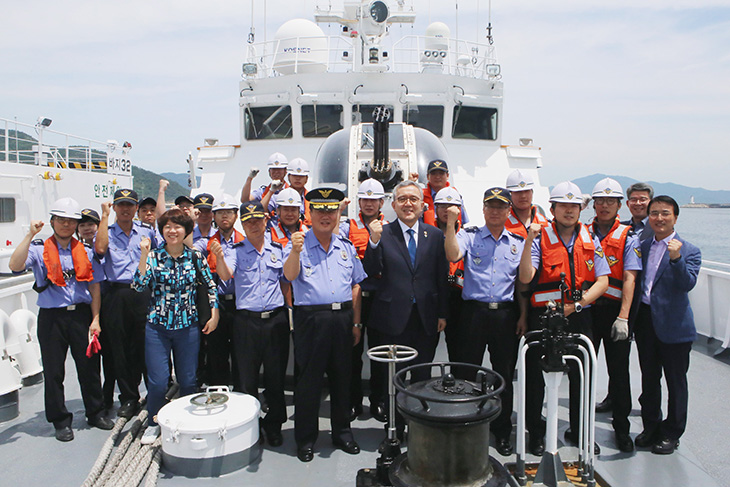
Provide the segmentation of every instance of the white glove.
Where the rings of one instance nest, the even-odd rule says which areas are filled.
[[[260,170],[257,168],[252,168],[249,173],[249,178],[253,179],[254,178],[257,176]]]
[[[280,190],[284,185],[284,181],[282,180],[273,180],[271,184],[271,191],[276,192]]]
[[[628,321],[627,319],[620,318],[616,318],[612,326],[611,337],[614,342],[616,341],[627,340],[629,332]]]

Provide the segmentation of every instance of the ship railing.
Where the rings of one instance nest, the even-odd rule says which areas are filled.
[[[125,175],[131,174],[131,163],[126,156],[130,146],[126,143],[122,145],[115,141],[104,142],[53,130],[39,122],[33,125],[7,119],[0,118],[0,162],[34,165],[50,169],[79,170]]]
[[[718,340],[721,344],[720,350],[730,348],[730,301],[728,297],[730,293],[730,264],[712,261],[703,261],[694,289],[690,293],[690,300],[698,333],[706,337]]]
[[[360,40],[338,36],[313,36],[288,38],[249,44],[242,75],[243,79],[259,79],[291,74],[334,72],[374,71],[379,66],[383,67],[382,71],[404,73],[441,73],[480,79],[501,79],[500,70],[493,45],[462,40],[413,35],[404,37],[389,45],[378,46],[376,62],[370,63],[368,52],[363,53],[362,66],[358,67],[357,54],[354,43]]]

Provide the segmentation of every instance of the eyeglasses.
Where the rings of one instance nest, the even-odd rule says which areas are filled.
[[[660,216],[667,218],[672,217],[674,216],[673,212],[672,212],[668,210],[663,210],[665,211],[653,211],[649,212],[649,217],[652,218],[657,218]]]
[[[415,204],[421,201],[421,198],[417,196],[399,196],[396,200],[397,203],[401,204],[405,204],[407,202],[411,202],[409,203]]]
[[[645,197],[632,197],[627,200],[629,204],[645,203],[649,202],[651,198]]]
[[[613,198],[596,198],[595,197],[594,202],[596,205],[615,206],[617,203],[617,199]]]

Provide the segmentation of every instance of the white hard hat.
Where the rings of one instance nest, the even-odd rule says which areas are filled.
[[[287,206],[301,208],[301,197],[298,191],[292,188],[285,188],[275,195],[275,201],[278,206]]]
[[[375,179],[371,178],[362,182],[358,190],[357,195],[359,199],[380,199],[385,198],[384,189],[381,183]]]
[[[267,163],[267,167],[272,168],[286,168],[288,164],[287,158],[281,153],[276,152],[271,154],[269,158]]]
[[[457,190],[450,186],[447,186],[438,191],[436,195],[434,200],[434,204],[448,204],[462,206],[462,200],[460,195]]]
[[[232,195],[224,193],[221,197],[217,199],[215,204],[212,209],[213,213],[220,210],[233,210],[238,211],[239,206],[236,199]]]
[[[524,173],[518,169],[510,173],[506,181],[506,188],[512,192],[516,192],[528,190],[533,189],[534,185],[534,181],[532,177],[529,173]]]
[[[549,202],[554,203],[569,203],[582,204],[583,202],[582,193],[579,187],[575,183],[568,181],[560,183],[554,187],[550,194]]]
[[[295,158],[288,164],[287,169],[287,174],[291,175],[304,176],[309,176],[309,168],[308,164],[304,159],[300,158]]]
[[[66,218],[81,220],[82,217],[81,212],[81,208],[78,202],[70,197],[58,199],[53,205],[50,210],[50,215]]]
[[[591,196],[594,198],[602,197],[625,198],[621,187],[619,183],[613,179],[609,178],[604,178],[595,185]]]

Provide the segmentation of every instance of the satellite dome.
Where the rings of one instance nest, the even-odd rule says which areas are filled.
[[[274,70],[283,75],[302,73],[322,73],[327,71],[328,54],[327,45],[327,39],[321,28],[313,22],[305,19],[293,19],[284,23],[277,31],[274,38],[276,42],[276,52],[274,60]]]

